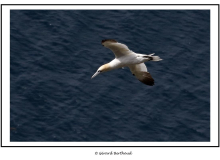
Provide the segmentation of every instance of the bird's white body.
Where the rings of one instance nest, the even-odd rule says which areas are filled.
[[[139,64],[150,60],[147,60],[149,59],[143,58],[140,56],[142,54],[137,54],[133,52],[131,54],[117,58],[113,59],[110,63],[109,61],[109,65],[113,68],[111,69],[116,69],[124,67],[129,67],[131,65]]]
[[[112,50],[115,55],[115,59],[114,59],[110,62],[101,66],[98,70],[92,77],[93,78],[99,74],[99,73],[109,71],[115,69],[126,67],[129,67],[133,75],[135,75],[139,81],[140,80],[143,84],[144,83],[148,85],[153,85],[154,83],[154,81],[149,72],[147,72],[147,68],[144,62],[151,61],[158,61],[163,60],[159,58],[161,57],[155,56],[153,56],[154,54],[147,55],[143,54],[138,54],[128,49],[129,48],[125,45],[117,42],[118,41],[112,40],[103,40],[102,43],[102,45]]]
[[[110,63],[109,61],[109,64],[112,69],[116,69],[124,67],[128,67],[128,65],[137,64],[142,62],[139,62],[133,54],[131,55],[130,55],[118,58],[113,59]]]

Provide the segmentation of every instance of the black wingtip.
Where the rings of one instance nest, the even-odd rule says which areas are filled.
[[[105,39],[100,42],[103,43],[107,41],[112,42],[118,42],[116,40],[112,39]]]
[[[154,84],[154,80],[150,74],[149,72],[142,72],[142,75],[144,78],[138,80],[145,84],[151,86],[155,85]]]

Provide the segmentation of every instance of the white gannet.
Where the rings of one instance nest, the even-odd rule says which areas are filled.
[[[102,45],[111,50],[115,55],[115,59],[114,59],[110,62],[99,67],[97,71],[91,78],[93,78],[99,74],[101,73],[115,69],[126,67],[129,67],[132,73],[138,80],[147,85],[151,85],[150,86],[154,85],[154,80],[150,74],[147,70],[147,68],[144,62],[151,61],[158,61],[163,60],[158,56],[154,56],[153,57],[154,53],[149,55],[143,54],[139,54],[132,51],[125,45],[121,43],[119,43],[115,40],[111,39],[105,39],[107,40],[102,40]]]

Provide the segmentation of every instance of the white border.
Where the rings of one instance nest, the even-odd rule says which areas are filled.
[[[2,67],[2,106],[2,146],[217,146],[218,144],[218,94],[218,56],[218,6],[208,5],[190,5],[153,5],[125,6],[120,5],[118,6],[113,5],[107,6],[103,5],[93,6],[67,5],[63,6],[53,5],[49,6],[35,5],[25,5],[11,6],[4,5],[2,8]],[[211,15],[211,63],[210,61],[211,67],[211,103],[211,127],[210,125],[211,133],[211,142],[10,142],[10,102],[10,89],[9,91],[10,85],[10,47],[10,9],[51,9],[55,10],[60,9],[65,9],[69,10],[78,9],[95,9],[93,10],[102,9],[134,9],[138,10],[143,9],[156,9],[154,10],[163,9],[207,9],[212,11],[210,13]]]

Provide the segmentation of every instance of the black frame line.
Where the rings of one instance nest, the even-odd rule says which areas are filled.
[[[2,7],[8,5],[13,6],[11,5],[21,6],[19,5],[26,6],[31,6],[36,5],[40,6],[44,5],[49,6],[54,6],[58,5],[63,6],[69,6],[67,5],[78,6],[80,5],[85,6],[122,6],[120,5],[127,6],[131,6],[129,5],[138,6],[142,6],[140,5],[149,6],[153,6],[151,5],[160,6],[179,6],[183,5],[188,6],[210,6],[218,6],[218,43],[219,41],[219,15],[220,13],[219,8],[219,4],[1,4],[1,147],[81,147],[79,148],[84,147],[124,147],[128,148],[129,147],[142,147],[140,148],[147,147],[187,147],[219,147],[219,141],[220,143],[219,136],[220,138],[219,131],[219,120],[220,122],[219,113],[219,106],[218,109],[218,146],[3,146],[2,143]],[[218,72],[218,96],[219,94],[219,70]],[[219,68],[219,57],[218,55],[218,70]],[[218,54],[219,52],[219,44],[218,46]],[[218,100],[218,107],[219,105],[219,98]],[[210,90],[211,92],[211,87]],[[45,141],[44,143],[46,143]],[[106,143],[108,143],[107,141]],[[210,60],[211,62],[211,59]],[[210,67],[211,69],[211,66]],[[211,137],[210,138],[211,140]]]

